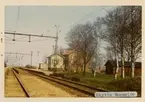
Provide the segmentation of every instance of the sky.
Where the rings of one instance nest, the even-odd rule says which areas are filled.
[[[58,46],[60,46],[64,48],[68,48],[66,41],[65,42],[65,37],[68,31],[75,25],[88,22],[88,21],[91,22],[95,21],[97,17],[102,17],[106,15],[107,11],[108,11],[114,8],[115,7],[101,6],[6,6],[5,9],[5,31],[13,32],[28,33],[34,34],[36,35],[40,35],[42,34],[48,36],[56,36],[56,29],[55,25],[59,26],[59,35]],[[44,57],[47,56],[51,55],[54,51],[53,50],[53,46],[55,43],[54,39],[48,38],[42,38],[32,37],[31,39],[31,43],[28,42],[29,38],[25,36],[15,36],[16,42],[12,41],[13,37],[13,35],[5,35],[5,52],[22,53],[26,53],[30,54],[32,50],[33,52],[33,58],[32,56],[33,62],[32,60],[33,65],[38,65],[38,63],[43,61]],[[8,63],[10,64],[14,64],[18,65],[20,63],[24,63],[21,65],[25,65],[30,64],[30,58],[32,58],[28,55],[24,55],[23,60],[16,59],[22,56],[10,55],[6,55],[6,58],[9,58]]]

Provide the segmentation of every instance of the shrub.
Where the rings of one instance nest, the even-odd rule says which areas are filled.
[[[79,82],[81,80],[79,78],[75,77],[71,77],[72,82],[73,81],[75,81]]]
[[[114,86],[119,89],[123,90],[124,91],[137,91],[140,96],[141,92],[141,77],[136,77],[134,78],[128,78],[116,80],[109,83],[110,84]]]
[[[63,78],[64,76],[64,74],[62,73],[52,73],[54,74],[50,74],[50,76],[54,76]]]
[[[51,69],[54,73],[58,71],[56,70],[58,69],[55,68]]]
[[[70,80],[71,78],[71,77],[64,75],[64,77],[62,78]]]

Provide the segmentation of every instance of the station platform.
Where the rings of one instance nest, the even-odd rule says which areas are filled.
[[[47,70],[39,69],[25,68],[27,69],[36,71],[41,72],[42,72],[47,75],[49,75],[53,73],[53,72]]]

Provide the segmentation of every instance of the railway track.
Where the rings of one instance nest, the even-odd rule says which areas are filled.
[[[37,76],[32,74],[27,71],[21,70],[22,69],[13,68],[14,73],[15,73],[18,78],[19,81],[20,79],[20,84],[21,82],[24,87],[25,85],[24,89],[26,89],[26,94],[27,92],[29,96],[32,97],[78,97],[75,95],[70,93],[65,91],[66,90],[63,90],[60,88],[47,82],[48,81],[45,81],[41,78],[37,77]]]
[[[94,97],[94,93],[97,92],[101,92],[99,91],[103,92],[106,92],[106,90],[95,88],[97,87],[88,86],[88,85],[76,82],[65,79],[59,78],[60,77],[49,76],[45,74],[42,72],[32,70],[26,69],[22,69],[25,70],[31,73],[32,74],[51,81],[54,82],[56,82],[57,83],[73,89],[79,91],[92,97]]]
[[[23,84],[20,79],[18,74],[20,74],[15,70],[16,69],[11,68],[7,69],[7,70],[5,74],[5,97],[30,97]]]
[[[26,96],[26,97],[30,97],[30,96],[27,91],[22,82],[18,74],[20,73],[15,69],[13,67],[12,70],[14,74],[14,75],[19,83],[22,89]]]

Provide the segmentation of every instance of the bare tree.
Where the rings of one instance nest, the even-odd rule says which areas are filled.
[[[128,9],[128,13],[130,13],[130,15],[127,26],[128,26],[128,37],[129,35],[128,39],[129,38],[128,42],[130,46],[130,54],[132,66],[132,77],[134,77],[135,62],[138,57],[140,57],[137,55],[140,55],[141,51],[141,11],[142,13],[141,8],[141,6],[133,6],[126,8]]]
[[[103,18],[103,24],[105,24],[106,30],[106,32],[104,36],[105,40],[109,43],[112,49],[112,52],[115,52],[115,56],[121,55],[122,67],[122,75],[124,78],[124,65],[123,60],[124,56],[123,52],[124,54],[124,33],[123,31],[125,23],[125,19],[124,14],[122,17],[123,12],[124,13],[121,8],[122,7],[119,7],[117,8],[112,11],[108,12],[108,15],[107,13],[106,17]],[[115,58],[117,58],[116,56]],[[116,53],[117,52],[119,53]]]
[[[87,64],[91,59],[96,52],[96,50],[98,46],[98,38],[97,34],[96,27],[94,27],[94,25],[90,23],[85,23],[87,24],[82,25],[84,24],[80,24],[71,29],[66,38],[69,46],[73,49],[78,52],[81,52],[82,53],[82,57],[81,57],[83,60],[83,75],[85,75],[86,71],[86,66]]]
[[[121,6],[123,7],[118,7],[115,9],[109,12],[108,13],[103,19],[103,24],[104,24],[106,29],[106,33],[103,34],[103,36],[108,43],[109,43],[113,50],[115,49],[117,53],[116,52],[116,56],[120,56],[122,64],[122,74],[123,78],[125,76],[124,69],[124,65],[125,55],[127,56],[126,58],[129,62],[131,59],[132,65],[132,76],[135,76],[133,75],[134,71],[134,65],[135,59],[136,59],[139,54],[140,56],[141,50],[141,7],[137,6]]]
[[[98,53],[95,53],[91,60],[90,66],[93,74],[94,74],[94,78],[96,74],[96,70],[101,71],[101,67],[103,66],[104,62],[104,58],[103,54],[99,53],[99,51],[96,52]]]

